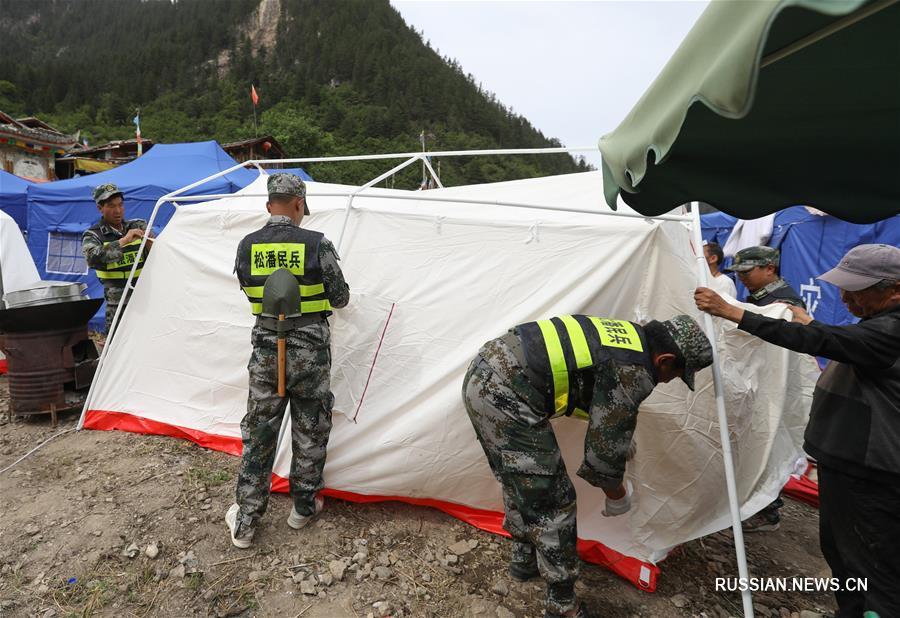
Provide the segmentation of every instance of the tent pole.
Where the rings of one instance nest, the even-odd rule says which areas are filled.
[[[259,164],[265,160],[251,160],[245,162],[239,163],[225,170],[218,172],[165,195],[161,198],[158,204],[165,201],[171,201],[177,207],[172,198],[217,178],[227,175],[233,171],[253,165],[260,171],[260,176],[264,172]],[[272,163],[278,163],[280,160],[271,160]],[[234,194],[227,194],[230,197]],[[154,217],[156,211],[154,209]]]
[[[343,161],[375,160],[384,159],[396,159],[425,156],[430,157],[474,156],[497,155],[553,154],[565,154],[575,152],[598,152],[598,148],[594,146],[578,147],[529,148],[513,149],[493,149],[446,151],[418,152],[394,153],[367,155],[349,155],[325,157],[309,157],[274,160],[261,160],[245,161],[244,165],[256,162],[264,164],[287,163],[309,163]]]
[[[427,168],[436,184],[437,184],[438,188],[444,188],[437,173],[436,173],[429,160],[428,157],[423,157],[423,163]]]
[[[812,33],[776,51],[761,59],[759,66],[760,70],[781,60],[850,26],[895,4],[899,0],[881,0],[867,5],[819,30]]]
[[[422,157],[423,153],[412,152],[370,155],[360,155],[283,159],[266,159],[260,160],[254,159],[238,163],[227,169],[216,173],[163,196],[163,199],[168,199],[236,170],[250,166],[256,166],[262,174],[262,165],[268,165],[290,163],[353,161],[408,158],[413,157]],[[554,154],[578,152],[597,152],[597,146],[573,147],[514,149],[479,150],[461,151],[444,151],[425,153],[424,155],[432,157],[498,155],[534,154]]]
[[[408,196],[398,194],[366,196],[376,199],[450,203],[485,205],[565,212],[570,212],[623,218],[640,219],[648,221],[673,221],[685,223],[693,221],[690,216],[680,215],[660,215],[649,217],[635,213],[629,212],[608,211],[586,208],[563,207],[551,205],[522,203],[497,200],[484,200],[438,196],[432,191],[425,195],[418,191],[410,191]],[[268,196],[262,193],[256,194],[246,193],[239,196],[232,194],[213,194],[184,197],[178,199],[182,202],[200,202],[212,200],[238,197],[247,198],[260,198]],[[343,197],[356,196],[359,192],[321,192],[314,191],[306,193],[308,197]]]
[[[341,249],[353,201],[355,197],[376,184],[417,161],[421,156],[415,155],[408,160],[398,165],[366,183],[350,194],[349,194],[343,222],[340,234],[337,242],[336,249],[339,255]]]
[[[748,581],[748,571],[736,484],[732,450],[724,399],[724,390],[714,325],[710,314],[702,312],[703,327],[710,341],[713,358],[712,368],[713,372],[716,405],[729,503],[729,507],[732,519],[732,527],[739,577],[743,581]],[[699,284],[704,287],[709,287],[709,269],[704,255],[698,202],[691,202],[690,208],[692,219],[692,237],[697,261]],[[750,589],[741,592],[745,618],[752,618],[754,614]]]

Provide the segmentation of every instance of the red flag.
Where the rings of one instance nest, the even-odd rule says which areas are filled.
[[[251,99],[253,103],[254,106],[257,106],[259,102],[259,97],[256,91],[254,86],[251,83]]]

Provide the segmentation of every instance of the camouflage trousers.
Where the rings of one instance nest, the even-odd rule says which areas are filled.
[[[546,606],[549,611],[562,614],[575,608],[574,583],[579,573],[579,562],[576,551],[576,493],[567,473],[555,435],[548,420],[531,426],[519,419],[533,417],[537,414],[509,388],[507,380],[491,369],[480,354],[471,363],[463,382],[463,396],[466,409],[493,473],[502,485],[505,513],[503,527],[514,537],[513,561],[524,562],[536,554],[538,570],[548,585]]]
[[[106,303],[105,316],[105,332],[108,333],[119,304],[123,304],[123,313],[133,294],[133,290],[124,303],[121,302],[124,294],[124,286],[116,286],[106,285],[104,288],[104,298]],[[120,323],[122,318],[120,315]]]
[[[277,338],[274,332],[256,326],[252,331],[253,350],[249,364],[249,392],[247,412],[241,423],[243,449],[236,490],[236,503],[240,506],[238,530],[244,526],[253,526],[266,511],[271,487],[271,475],[276,454],[277,442],[286,407],[290,402],[292,456],[289,480],[290,491],[297,514],[306,516],[313,515],[315,494],[324,487],[323,476],[327,444],[332,424],[332,410],[334,398],[330,390],[330,368],[331,364],[330,331],[327,323],[323,321],[294,330],[286,336],[286,397],[282,398],[277,395]]]

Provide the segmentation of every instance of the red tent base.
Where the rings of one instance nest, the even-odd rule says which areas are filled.
[[[89,410],[85,417],[84,428],[99,430],[119,430],[137,433],[175,437],[189,440],[201,446],[235,455],[241,455],[242,444],[240,438],[215,435],[119,412]],[[358,503],[396,501],[435,508],[478,528],[499,535],[510,536],[502,527],[503,512],[484,510],[444,501],[400,496],[373,496],[326,488],[322,493],[327,496]],[[596,541],[578,539],[577,545],[578,553],[584,561],[605,567],[642,590],[649,592],[655,592],[660,570],[658,566],[620,553]],[[278,492],[288,492],[288,480],[273,473],[272,490]]]
[[[4,359],[0,359],[0,374],[6,374],[8,370],[8,364],[7,359],[3,358]]]
[[[804,475],[792,475],[790,479],[783,490],[784,494],[796,500],[804,502],[818,508],[819,504],[818,490],[818,486],[817,482],[810,479],[809,475],[816,465],[810,462]]]

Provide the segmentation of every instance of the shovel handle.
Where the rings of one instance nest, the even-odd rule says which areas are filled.
[[[283,334],[278,337],[277,344],[278,376],[278,397],[284,397],[286,393],[285,383],[286,363],[286,342]],[[284,321],[285,317],[284,314],[279,314],[279,321]]]

